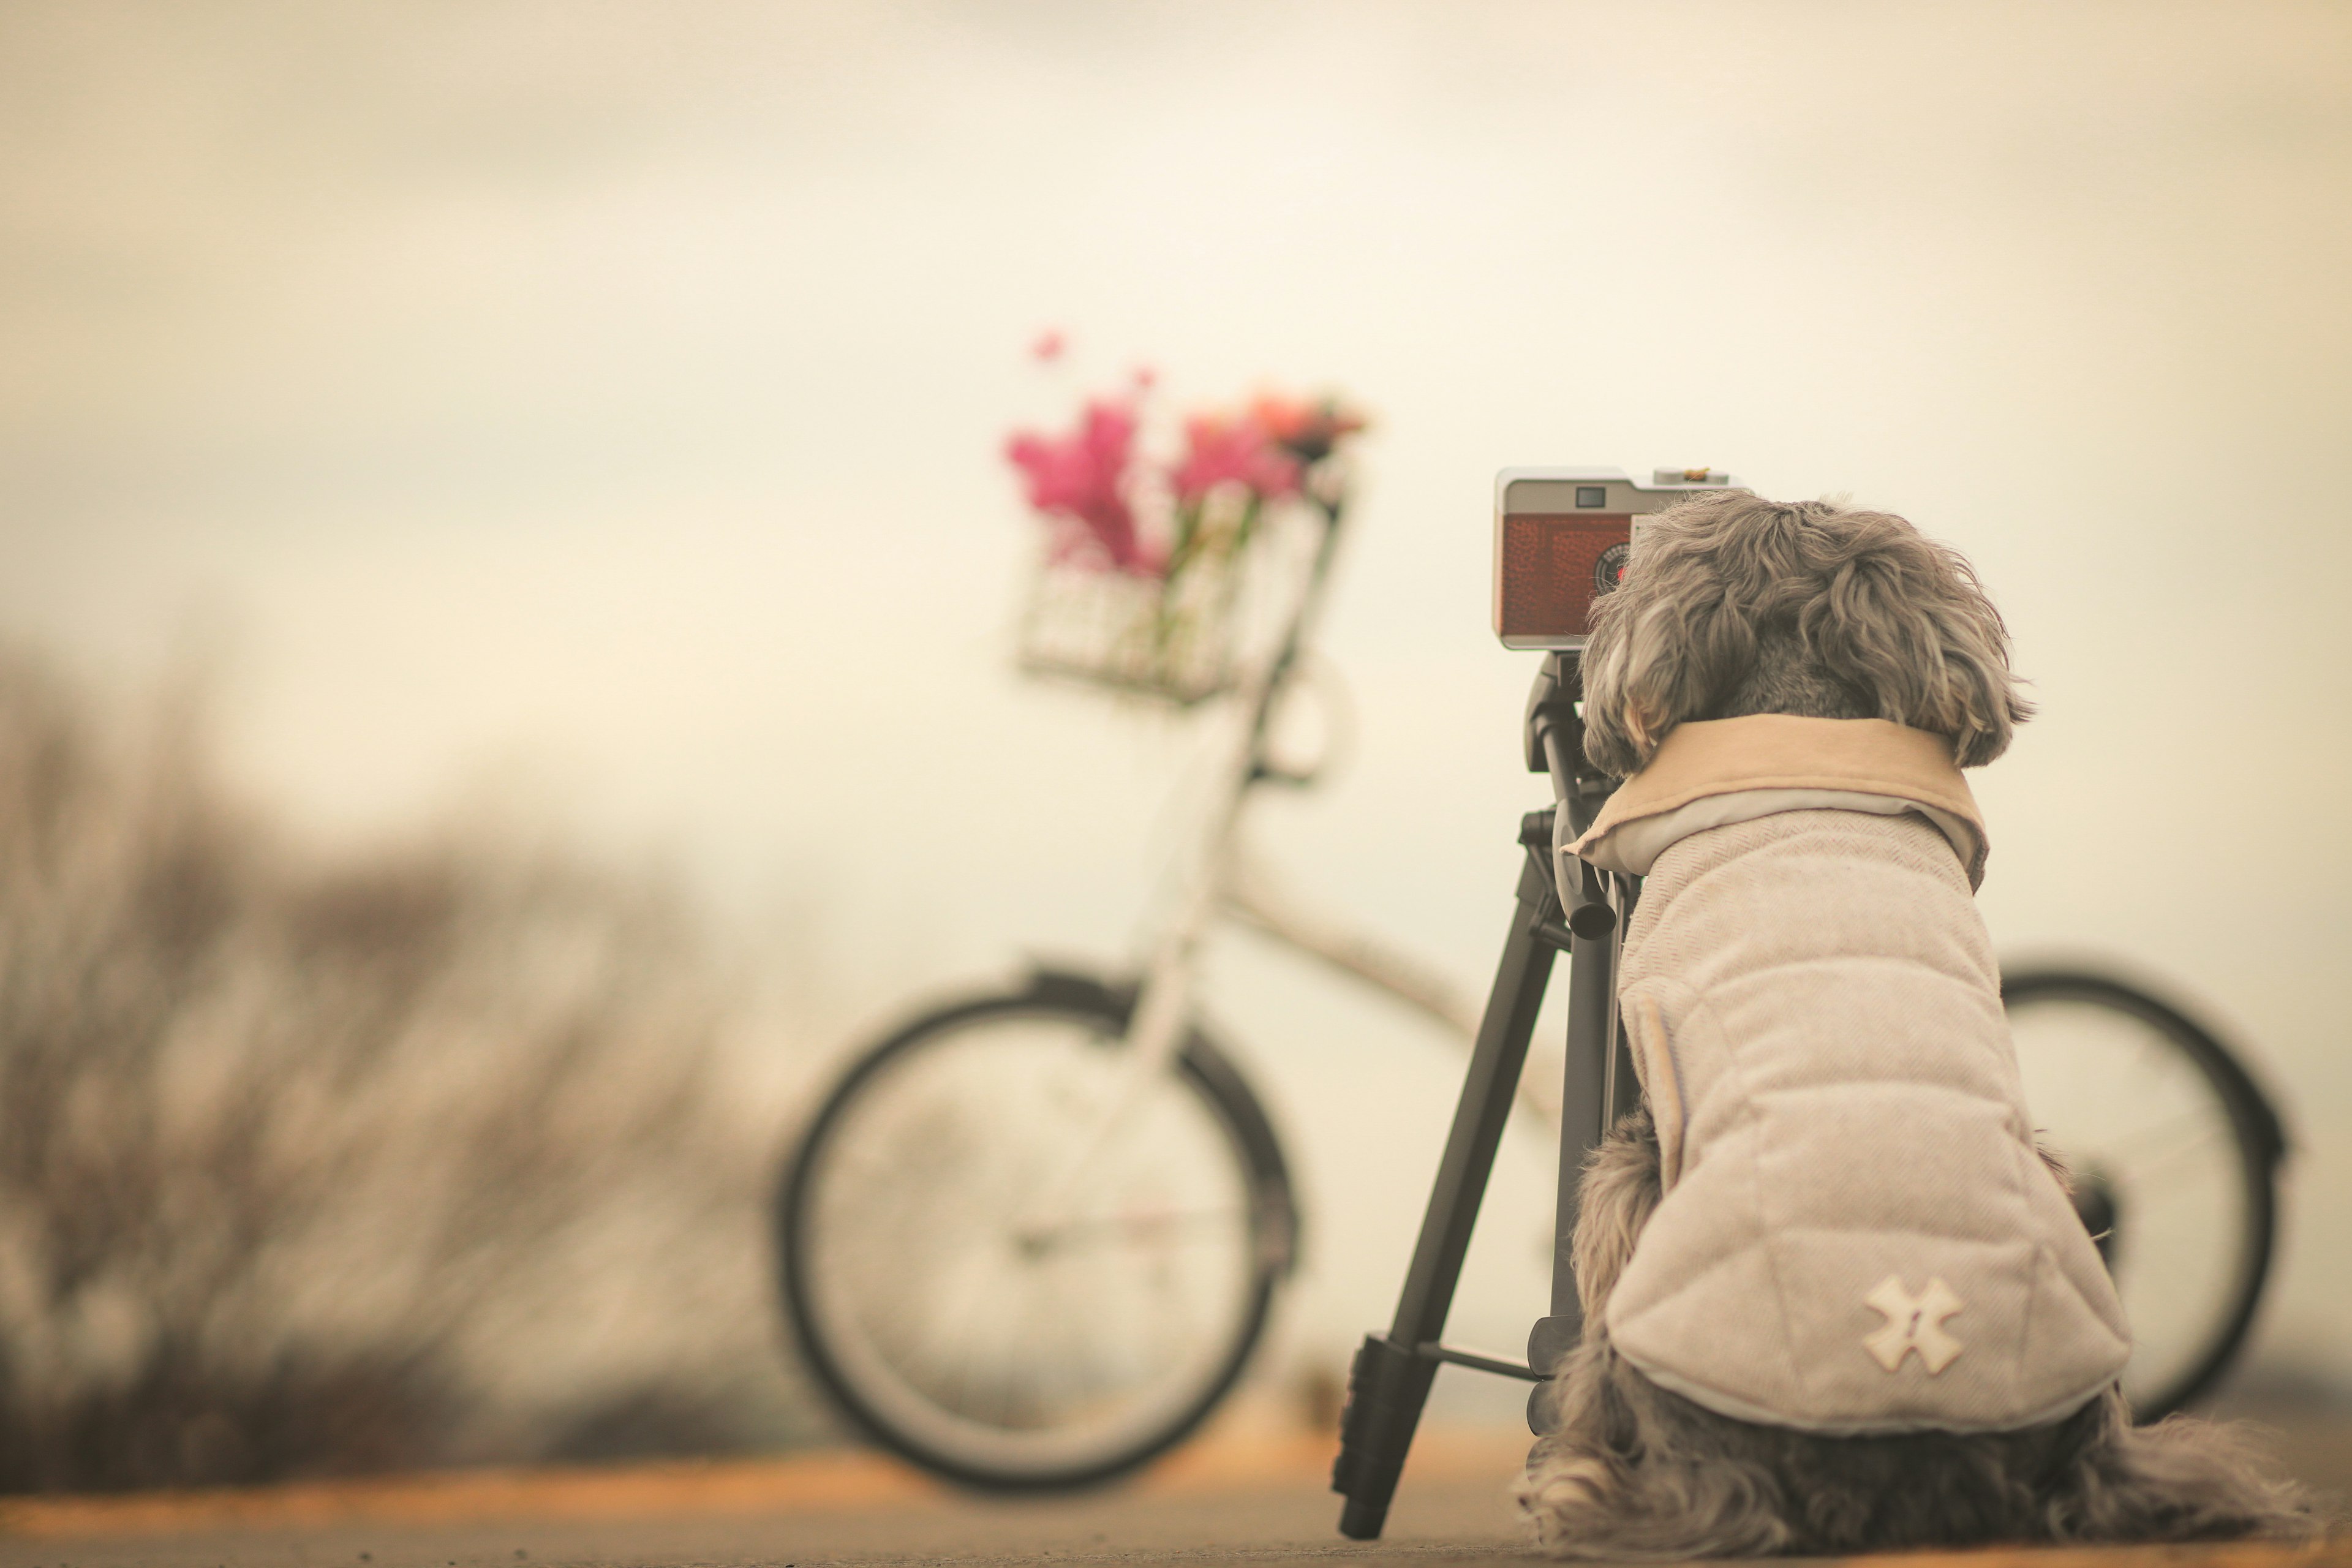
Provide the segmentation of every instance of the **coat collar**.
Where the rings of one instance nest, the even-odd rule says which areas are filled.
[[[1989,845],[1979,812],[1946,738],[1882,720],[1840,720],[1764,714],[1725,720],[1682,722],[1670,731],[1648,764],[1612,793],[1589,830],[1567,847],[1574,854],[1605,868],[1644,874],[1663,848],[1687,834],[1780,811],[1825,807],[1858,809],[1891,815],[1916,809],[1950,837],[1973,886],[1980,880]]]

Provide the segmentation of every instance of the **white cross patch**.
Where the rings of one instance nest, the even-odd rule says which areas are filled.
[[[1885,1315],[1888,1321],[1864,1337],[1863,1344],[1887,1372],[1895,1373],[1907,1354],[1916,1351],[1928,1375],[1939,1374],[1962,1351],[1963,1345],[1941,1327],[1943,1320],[1963,1310],[1963,1303],[1940,1277],[1931,1277],[1924,1291],[1916,1300],[1906,1291],[1899,1276],[1890,1275],[1871,1291],[1864,1302]]]

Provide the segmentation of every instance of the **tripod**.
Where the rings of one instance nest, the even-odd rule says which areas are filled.
[[[1640,1092],[1616,1010],[1615,973],[1623,929],[1638,895],[1639,879],[1599,871],[1559,848],[1587,829],[1615,784],[1582,760],[1580,651],[1548,653],[1530,695],[1523,731],[1528,766],[1553,781],[1555,805],[1522,818],[1518,839],[1526,852],[1515,909],[1424,1219],[1390,1330],[1368,1335],[1353,1360],[1332,1489],[1346,1497],[1339,1530],[1353,1540],[1378,1538],[1438,1365],[1448,1363],[1536,1382],[1529,1402],[1529,1426],[1540,1433],[1542,1385],[1577,1343],[1583,1327],[1570,1250],[1585,1159],[1619,1116],[1634,1107]],[[1441,1337],[1557,953],[1570,954],[1570,995],[1555,1240],[1549,1311],[1530,1331],[1526,1365],[1444,1344]]]

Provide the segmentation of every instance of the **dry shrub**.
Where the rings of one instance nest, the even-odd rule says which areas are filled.
[[[758,1215],[765,1144],[755,1119],[718,1093],[714,1060],[734,1000],[694,925],[659,884],[457,835],[349,864],[317,865],[233,806],[211,778],[181,707],[146,723],[110,731],[77,692],[21,655],[0,655],[0,1490],[236,1482],[456,1461],[734,1446],[787,1435],[793,1406],[772,1350]]]

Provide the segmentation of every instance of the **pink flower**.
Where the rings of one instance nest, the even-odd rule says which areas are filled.
[[[1299,467],[1254,418],[1246,417],[1198,416],[1187,421],[1187,451],[1171,478],[1179,503],[1191,505],[1222,484],[1240,484],[1259,500],[1272,500],[1294,493],[1298,489]]]
[[[1032,343],[1030,352],[1033,357],[1041,363],[1049,363],[1057,360],[1063,355],[1066,346],[1066,339],[1059,331],[1048,330],[1040,334]]]
[[[1158,570],[1139,548],[1134,514],[1124,494],[1137,423],[1131,405],[1107,398],[1088,402],[1075,430],[1059,438],[1018,432],[1007,441],[1006,457],[1024,472],[1030,504],[1045,516],[1078,526],[1063,530],[1053,549],[1056,560],[1095,550],[1116,570],[1146,574]]]

